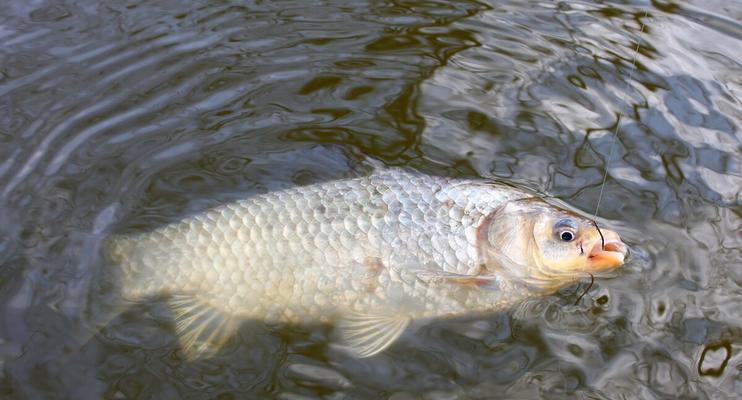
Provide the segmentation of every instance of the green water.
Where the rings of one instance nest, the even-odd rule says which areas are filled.
[[[345,398],[404,399],[572,398],[593,399],[674,398],[731,399],[742,397],[742,142],[739,127],[742,116],[742,4],[738,1],[641,2],[459,1],[444,2],[318,1],[44,1],[6,0],[0,3],[0,398],[139,399]],[[182,356],[161,303],[153,302],[130,309],[81,346],[75,345],[87,307],[86,289],[99,266],[97,246],[108,232],[149,229],[251,193],[348,176],[370,161],[442,175],[495,178],[550,194],[593,214],[605,171],[608,175],[599,215],[632,246],[632,261],[613,279],[600,279],[577,304],[586,282],[491,316],[436,322],[407,335],[382,355],[358,360],[331,349],[329,327],[265,327],[255,321],[246,323],[230,346],[213,358],[188,363]]]

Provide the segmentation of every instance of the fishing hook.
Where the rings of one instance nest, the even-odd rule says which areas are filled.
[[[595,220],[591,220],[592,224],[593,223],[597,230],[601,238],[601,249],[604,250],[605,250],[605,244],[604,237],[596,221]]]

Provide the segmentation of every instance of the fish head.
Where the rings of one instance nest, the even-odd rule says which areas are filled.
[[[495,212],[487,227],[487,268],[498,270],[511,278],[517,279],[548,292],[552,292],[563,286],[589,274],[600,275],[614,270],[624,263],[628,253],[628,248],[615,231],[600,227],[593,220],[537,199],[525,199],[508,203],[500,210]]]

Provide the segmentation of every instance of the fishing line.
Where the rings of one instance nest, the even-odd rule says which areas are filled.
[[[609,170],[609,165],[612,158],[613,150],[615,143],[617,140],[622,114],[619,108],[615,129],[613,133],[611,142],[609,147],[609,151],[606,160],[604,173],[595,210],[592,221],[600,236],[601,240],[601,248],[605,250],[605,239],[596,221],[599,210],[602,200]],[[626,83],[626,90],[630,86],[633,73],[636,68],[636,61],[640,45],[639,39],[637,42],[632,61],[632,67],[629,73]],[[587,294],[594,284],[594,275],[588,271],[591,279],[589,284],[580,296],[575,300],[575,305],[578,305],[582,298]],[[640,23],[640,35],[644,33],[645,25],[642,19]],[[648,13],[645,9],[643,19],[647,19]],[[584,251],[581,246],[581,253],[584,253]]]
[[[616,125],[612,138],[605,166],[605,170],[593,219],[597,218],[598,213],[601,203],[608,174],[610,161],[611,161],[614,145],[617,140],[619,128],[622,116],[620,109],[618,113]],[[632,68],[629,72],[628,78],[626,84],[626,89],[628,89],[630,85],[633,73],[636,68],[636,60],[640,46],[639,39],[637,43],[633,57],[632,64]],[[640,34],[644,33],[645,25],[642,19],[640,23]],[[645,20],[647,17],[648,13],[645,9],[644,16]],[[595,223],[597,229],[597,222],[596,224]],[[602,232],[601,237],[602,239]]]
[[[591,280],[589,284],[582,294],[581,294],[575,302],[574,305],[578,305],[581,300],[589,291],[592,287],[594,283],[594,276],[592,273],[588,272],[588,273],[590,276]]]

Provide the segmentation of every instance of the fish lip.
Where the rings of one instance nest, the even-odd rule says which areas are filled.
[[[611,270],[620,266],[626,261],[629,252],[627,246],[619,240],[611,240],[604,243],[596,243],[592,248],[588,254],[588,264],[593,270],[599,272]]]

